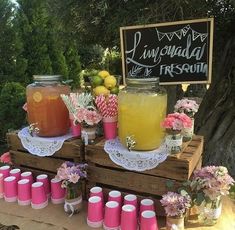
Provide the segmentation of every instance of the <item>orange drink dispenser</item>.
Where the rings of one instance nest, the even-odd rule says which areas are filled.
[[[152,150],[158,148],[163,140],[164,136],[164,130],[161,126],[161,122],[162,122],[166,115],[167,103],[167,95],[166,91],[163,87],[159,86],[159,78],[141,79],[137,79],[130,78],[126,79],[127,85],[123,90],[119,92],[118,97],[118,135],[121,143],[129,149],[140,150]]]
[[[70,89],[68,85],[64,85],[60,83],[60,75],[33,75],[34,83],[27,86],[26,91],[27,98],[27,102],[28,124],[34,124],[34,128],[38,128],[38,132],[37,135],[43,137],[49,137],[65,135],[68,131],[69,127],[69,114],[67,109],[65,105],[60,96],[62,94],[70,94]]]

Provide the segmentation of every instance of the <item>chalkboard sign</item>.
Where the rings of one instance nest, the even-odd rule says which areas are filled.
[[[213,18],[203,19],[183,21],[146,25],[122,27],[120,29],[122,59],[123,75],[125,84],[125,77],[130,78],[145,78],[160,77],[160,83],[164,85],[169,85],[187,83],[211,83],[212,61],[213,39],[213,31],[214,23]]]

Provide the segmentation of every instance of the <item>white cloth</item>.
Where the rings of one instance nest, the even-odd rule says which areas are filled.
[[[104,148],[105,152],[109,154],[110,159],[116,164],[123,167],[123,168],[134,171],[142,171],[149,170],[154,168],[159,164],[166,160],[168,153],[165,143],[164,143],[157,149],[150,151],[130,151],[121,144],[118,138],[117,138],[113,140],[107,140],[105,143]]]
[[[30,135],[28,127],[24,127],[20,132],[19,130],[18,135],[24,148],[28,150],[31,154],[43,157],[46,156],[51,156],[57,151],[61,148],[65,140],[70,139],[68,138],[74,137],[70,133],[63,136],[46,138],[39,137],[35,135],[32,136]]]

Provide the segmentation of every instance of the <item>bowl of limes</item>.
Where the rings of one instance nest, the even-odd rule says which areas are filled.
[[[93,91],[94,95],[97,96],[102,95],[106,96],[110,94],[118,94],[119,90],[119,84],[121,77],[122,76],[116,75],[111,75],[108,71],[104,70],[100,71],[96,74],[97,75],[90,76],[90,81]]]

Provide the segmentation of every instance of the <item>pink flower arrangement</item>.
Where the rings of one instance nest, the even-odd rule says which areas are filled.
[[[70,117],[73,118],[75,123],[80,123],[85,126],[93,126],[99,123],[102,118],[101,114],[98,111],[94,104],[93,96],[89,93],[70,93],[70,95],[66,95],[62,94],[61,97],[65,104],[70,114]]]
[[[91,110],[84,108],[79,108],[74,116],[76,122],[77,121],[79,123],[90,126],[94,126],[94,125],[99,123],[101,121],[102,117],[100,113],[96,110]]]
[[[228,174],[228,171],[226,167],[220,166],[207,166],[203,168],[195,171],[194,173],[193,180],[192,180],[190,185],[193,191],[197,193],[201,192],[203,193],[205,198],[209,198],[211,201],[215,200],[219,197],[221,196],[228,195],[229,194],[229,190],[234,183],[234,181],[232,177]]]
[[[168,114],[167,116],[162,123],[162,127],[163,127],[169,130],[176,131],[180,131],[184,128],[190,128],[192,126],[192,122],[190,118],[186,114],[182,113],[174,113],[172,114]]]
[[[77,183],[79,180],[87,177],[86,170],[87,164],[80,164],[72,162],[66,161],[68,162],[64,162],[57,170],[57,173],[56,178],[62,180],[63,182],[63,186],[65,187],[70,183]]]
[[[199,107],[199,105],[195,102],[197,101],[186,99],[181,99],[183,100],[178,100],[175,106],[174,105],[175,111],[175,112],[184,113],[191,117],[193,117],[196,112],[198,111]]]
[[[3,163],[8,164],[12,164],[11,159],[10,153],[8,152],[4,153],[3,153],[0,158],[0,162]]]
[[[184,196],[174,192],[167,192],[167,193],[163,195],[161,200],[160,201],[166,212],[167,216],[182,217],[191,206],[191,199],[189,195],[184,195]]]

